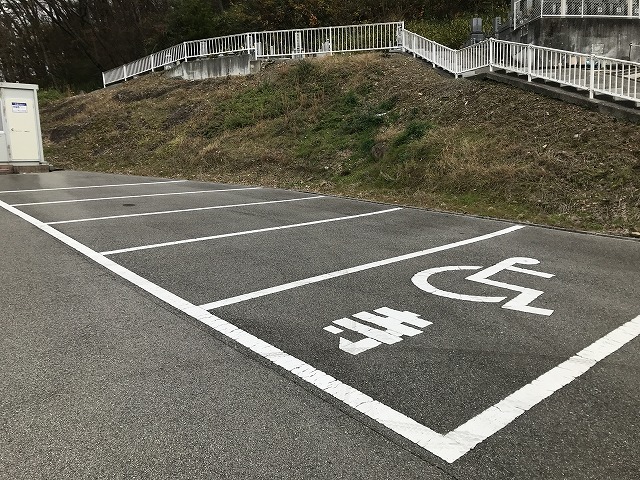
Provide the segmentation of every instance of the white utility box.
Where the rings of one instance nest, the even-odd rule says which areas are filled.
[[[30,166],[44,164],[41,130],[37,96],[38,86],[32,84],[4,83],[0,82],[0,164],[7,164],[15,166]]]

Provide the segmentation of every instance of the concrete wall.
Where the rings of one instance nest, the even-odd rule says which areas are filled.
[[[168,71],[165,74],[171,77],[179,77],[188,80],[201,80],[205,79],[232,76],[239,76],[257,73],[260,69],[261,61],[255,61],[252,55],[246,54],[244,55],[239,55],[209,58],[186,62],[184,62]]]
[[[507,29],[503,30],[495,36],[499,39],[523,43],[532,43],[536,45],[590,54],[593,53],[619,59],[630,59],[637,60],[637,48],[630,49],[630,44],[640,44],[640,19],[634,18],[599,18],[595,17],[575,18],[564,18],[544,17],[533,21],[515,30]]]

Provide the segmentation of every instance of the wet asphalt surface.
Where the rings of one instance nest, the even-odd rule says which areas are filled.
[[[209,308],[212,313],[442,435],[451,431],[640,314],[640,241],[582,234],[529,226],[464,245],[465,240],[492,235],[516,224],[283,190],[76,172],[0,176],[0,200],[61,232],[187,302]],[[146,292],[3,208],[0,212],[3,295],[0,346],[0,478],[423,478],[493,479],[524,478],[638,478],[639,340],[632,340],[451,463],[398,434]],[[429,278],[432,287],[459,295],[516,297],[515,291],[465,280],[473,266],[477,271],[510,258],[531,258],[540,263],[525,268],[554,275],[550,278],[509,270],[496,273],[493,280],[542,292],[530,305],[554,312],[549,316],[504,308],[504,302],[472,302],[427,292],[413,282],[418,273],[451,266],[465,266],[469,269],[440,271]],[[356,343],[367,336],[341,326],[339,334],[324,329],[359,313],[385,308],[412,313],[431,323],[417,334],[354,355],[339,347],[344,341]],[[364,265],[369,267],[309,282],[311,278]],[[268,294],[265,289],[284,285],[291,287]]]

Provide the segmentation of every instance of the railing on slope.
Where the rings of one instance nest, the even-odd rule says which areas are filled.
[[[287,57],[296,58],[312,55],[379,50],[391,50],[400,48],[457,76],[475,74],[482,70],[502,70],[528,76],[526,80],[541,79],[588,91],[591,99],[597,94],[640,103],[640,63],[513,42],[491,39],[459,50],[455,50],[404,29],[402,22],[392,23],[250,33],[184,43],[103,73],[105,86],[180,61],[216,55],[248,52],[259,58]]]
[[[501,70],[527,76],[527,80],[541,79],[588,92],[591,99],[597,94],[608,95],[617,99],[640,102],[640,63],[610,58],[602,56],[586,54],[493,39],[488,40],[459,50],[454,50],[405,30],[403,34],[403,44],[405,50],[458,77],[468,72],[475,73],[483,69],[492,71]]]
[[[403,33],[403,45],[405,50],[420,58],[432,63],[434,67],[439,67],[453,74],[457,77],[465,73],[475,71],[490,66],[491,52],[491,44],[488,40],[459,50],[452,49],[414,33],[404,30]]]
[[[251,34],[254,39],[257,58],[280,58],[285,57],[298,58],[309,55],[356,52],[376,50],[387,50],[401,48],[401,33],[404,27],[402,22],[315,28],[255,33]]]
[[[402,47],[402,32],[404,28],[404,22],[385,23],[274,31],[249,33],[185,42],[103,73],[103,86],[118,82],[180,62],[192,59],[229,54],[249,53],[254,54],[257,59],[280,58],[300,58],[311,55],[397,49]]]
[[[538,18],[545,17],[625,17],[640,18],[640,0],[517,0],[514,5],[513,15],[514,29],[518,28]]]
[[[492,49],[492,61],[490,66],[491,70],[503,70],[527,76],[528,80],[541,79],[589,92],[590,99],[596,94],[608,95],[614,98],[636,102],[640,102],[640,63],[610,58],[598,55],[578,53],[550,48],[491,39]]]

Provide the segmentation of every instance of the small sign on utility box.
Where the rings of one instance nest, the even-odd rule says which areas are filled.
[[[0,82],[0,165],[11,165],[15,167],[27,167],[45,164],[43,155],[42,140],[37,96],[38,86],[32,84],[4,83]]]

